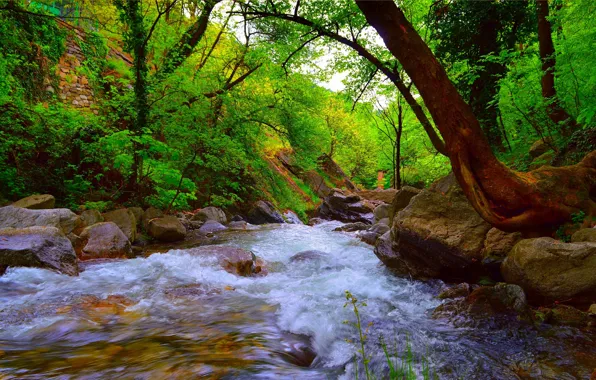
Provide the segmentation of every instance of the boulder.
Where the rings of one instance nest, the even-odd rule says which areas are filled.
[[[183,225],[187,232],[190,231],[198,230],[205,223],[198,221],[193,221],[189,220],[186,218],[182,218],[178,217],[179,222]]]
[[[444,290],[439,294],[437,298],[442,299],[453,299],[457,298],[466,297],[472,292],[472,287],[467,283],[460,283],[460,284],[450,287]]]
[[[394,219],[391,234],[393,241],[392,247],[396,252],[392,257],[400,257],[399,271],[403,270],[405,264],[410,275],[420,278],[463,279],[475,280],[481,273],[480,265],[485,238],[491,226],[480,217],[472,207],[455,181],[447,178],[436,184],[435,190],[424,190],[412,198],[407,207],[400,211]],[[383,256],[378,257],[383,261]]]
[[[393,189],[376,189],[374,190],[366,190],[358,191],[357,194],[363,199],[374,201],[379,201],[388,204],[392,204],[393,201],[398,191],[399,190]]]
[[[381,204],[375,208],[373,212],[374,216],[374,219],[375,223],[382,219],[387,218],[389,217],[389,213],[391,206],[390,204]]]
[[[515,245],[518,242],[522,239],[521,233],[510,233],[504,232],[495,228],[491,228],[487,233],[481,253],[482,257],[482,263],[492,277],[500,280],[500,266],[507,255]]]
[[[349,223],[336,228],[332,231],[341,232],[352,232],[366,230],[370,227],[370,224],[368,224],[361,222],[356,222],[354,223]]]
[[[164,214],[161,210],[151,207],[146,210],[145,211],[142,217],[142,226],[144,230],[147,230],[149,221],[155,218],[163,217],[165,215]]]
[[[229,223],[227,227],[232,230],[247,230],[256,229],[257,227],[244,221],[234,221]]]
[[[107,222],[111,222],[115,223],[126,236],[130,242],[134,242],[136,240],[137,230],[136,220],[135,216],[131,210],[127,209],[118,209],[103,214],[104,220]]]
[[[379,235],[382,235],[391,230],[390,229],[386,224],[378,223],[368,229],[368,231],[375,233]]]
[[[318,215],[324,219],[337,220],[347,223],[360,222],[368,224],[372,224],[374,218],[373,211],[374,207],[370,202],[362,201],[358,195],[349,195],[347,196],[339,190],[335,190],[332,194],[325,198],[323,202],[317,210]]]
[[[308,224],[309,226],[313,226],[326,222],[328,222],[329,221],[321,218],[316,217],[314,218],[309,219]]]
[[[544,139],[539,139],[531,146],[529,150],[529,154],[532,158],[536,158],[542,155],[552,149],[547,143]]]
[[[21,199],[17,201],[12,204],[13,207],[17,207],[29,209],[50,209],[54,208],[55,204],[55,200],[54,196],[47,194],[41,195],[34,195]]]
[[[378,239],[381,235],[381,234],[375,232],[367,231],[363,231],[358,234],[358,236],[361,241],[373,246],[375,245]]]
[[[245,221],[245,218],[243,216],[239,215],[235,215],[231,218],[231,222],[240,221]]]
[[[222,224],[227,224],[227,218],[223,210],[219,208],[210,206],[202,209],[197,212],[192,218],[193,221],[200,221],[205,222],[210,220],[215,221]]]
[[[374,253],[384,265],[397,274],[402,275],[408,275],[410,272],[407,261],[402,258],[398,250],[396,249],[394,241],[391,235],[391,230],[378,238],[375,243]]]
[[[492,324],[499,321],[494,318],[509,315],[514,320],[520,319],[528,321],[532,321],[532,316],[523,289],[517,285],[501,283],[494,286],[486,286],[480,287],[474,290],[468,295],[464,294],[468,291],[464,286],[456,295],[455,299],[450,300],[442,304],[434,310],[432,314],[433,318],[446,318],[458,325],[470,325],[466,321],[462,321],[461,318],[471,318],[480,324],[487,323]]]
[[[255,204],[248,214],[247,222],[258,225],[262,224],[273,223],[285,223],[285,221],[281,214],[275,209],[274,205],[270,202],[261,200],[255,203]]]
[[[565,243],[546,237],[522,240],[516,244],[501,266],[502,275],[507,282],[519,285],[525,290],[529,297],[544,302],[572,299],[577,302],[596,300],[596,243],[589,242],[573,243]]]
[[[558,305],[551,310],[545,322],[555,325],[570,326],[579,328],[586,327],[588,323],[589,319],[588,313],[583,312],[573,307],[566,305]]]
[[[324,259],[324,258],[329,255],[325,252],[316,250],[306,250],[308,251],[304,251],[297,253],[291,257],[289,261],[293,262],[318,261]]]
[[[533,159],[533,160],[528,167],[528,170],[534,170],[543,166],[547,165],[551,165],[551,164],[555,157],[555,153],[551,151],[549,151]]]
[[[209,220],[203,224],[199,229],[199,233],[204,234],[214,233],[217,232],[227,230],[228,228],[217,222],[212,220]]]
[[[393,222],[395,215],[406,207],[407,207],[413,197],[419,194],[421,190],[414,187],[408,186],[403,186],[396,194],[390,207],[388,215],[389,221],[389,226],[391,226]]]
[[[571,237],[571,242],[573,243],[588,242],[592,242],[596,243],[596,228],[584,228],[575,232]]]
[[[249,276],[262,275],[266,274],[263,261],[258,258],[251,252],[240,248],[225,246],[203,246],[187,251],[193,254],[207,255],[217,257],[219,264],[228,272],[240,276]]]
[[[95,209],[88,209],[90,210],[86,210],[81,213],[80,218],[82,222],[82,226],[85,227],[90,226],[94,224],[99,223],[104,221],[103,217],[99,211]]]
[[[283,215],[283,217],[286,223],[291,224],[297,224],[302,225],[304,224],[297,214],[290,210],[286,210]]]
[[[69,209],[56,209],[34,210],[10,206],[0,208],[0,228],[23,228],[37,226],[49,226],[58,228],[66,235],[70,233],[81,224],[80,218]]]
[[[169,242],[184,240],[187,230],[179,220],[179,219],[174,216],[165,216],[161,218],[155,218],[149,221],[148,230],[149,235],[158,241]]]
[[[85,228],[80,236],[80,241],[75,247],[76,252],[78,257],[82,260],[113,258],[129,258],[133,256],[132,251],[131,244],[129,240],[116,224],[112,222],[101,222]]]
[[[140,207],[132,207],[128,208],[132,213],[134,215],[137,227],[142,225],[142,221],[144,213],[144,210]]]
[[[0,230],[0,267],[29,267],[50,269],[67,275],[76,276],[79,272],[77,258],[71,243],[60,229],[53,227],[34,226],[23,228],[9,228]]]
[[[378,224],[382,224],[385,225],[389,227],[390,225],[390,219],[388,218],[384,218],[380,220],[376,223]]]

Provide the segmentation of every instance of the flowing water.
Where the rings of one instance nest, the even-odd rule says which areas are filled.
[[[337,224],[327,223],[316,227],[290,225],[261,227],[254,231],[228,233],[221,244],[249,249],[269,263],[269,275],[245,279],[223,271],[215,258],[193,254],[193,249],[177,250],[144,258],[88,264],[79,277],[73,278],[42,270],[26,268],[10,269],[0,280],[0,378],[162,379],[171,378],[201,378],[350,379],[355,377],[356,362],[362,379],[358,333],[351,323],[355,321],[353,309],[344,306],[346,289],[368,305],[359,308],[368,339],[365,350],[376,378],[386,378],[388,369],[380,341],[386,341],[390,352],[403,359],[410,346],[413,370],[420,375],[425,362],[439,379],[589,378],[596,365],[595,338],[570,328],[540,330],[512,322],[481,327],[455,327],[450,323],[432,319],[430,313],[440,302],[435,298],[441,286],[439,282],[426,283],[395,277],[381,265],[370,247],[351,236],[331,231]],[[326,255],[311,260],[291,261],[292,255],[305,250],[322,250]]]

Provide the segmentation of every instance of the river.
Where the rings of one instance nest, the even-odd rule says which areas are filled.
[[[218,243],[248,249],[268,262],[269,275],[251,278],[238,277],[223,270],[215,258],[193,254],[193,249],[175,250],[142,258],[86,264],[79,277],[70,277],[39,269],[13,268],[0,278],[0,378],[155,379],[177,378],[354,379],[356,362],[362,379],[364,375],[353,309],[346,305],[345,290],[367,304],[358,308],[366,337],[365,354],[370,357],[370,367],[376,378],[388,378],[388,366],[380,341],[386,342],[390,356],[405,359],[411,351],[411,371],[422,379],[425,366],[434,377],[444,379],[587,379],[596,365],[596,345],[592,336],[571,328],[535,328],[520,323],[458,324],[431,318],[432,310],[441,302],[436,297],[442,286],[440,281],[421,282],[395,276],[382,266],[368,245],[347,234],[332,231],[339,223],[330,222],[314,227],[294,225],[262,226],[253,231],[224,233]],[[306,250],[317,250],[326,253],[310,260],[292,261],[291,256]]]

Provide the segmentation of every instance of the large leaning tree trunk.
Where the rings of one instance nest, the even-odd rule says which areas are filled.
[[[575,120],[563,109],[558,98],[555,86],[555,76],[554,72],[556,64],[555,50],[552,38],[552,26],[548,19],[549,15],[549,6],[547,0],[536,0],[536,9],[538,21],[538,29],[539,49],[543,73],[541,81],[542,96],[548,102],[547,111],[549,117],[553,123],[561,126],[564,132],[572,132],[568,129],[576,127]]]
[[[590,198],[596,196],[596,152],[589,153],[580,164],[562,168],[544,167],[528,173],[521,173],[510,170],[494,156],[478,122],[470,107],[462,98],[429,48],[393,1],[365,0],[355,0],[369,22],[381,36],[390,52],[398,59],[420,93],[444,140],[455,176],[473,207],[487,222],[504,231],[523,231],[528,234],[545,234],[569,220],[572,213],[582,210],[589,215],[596,215],[596,203]]]

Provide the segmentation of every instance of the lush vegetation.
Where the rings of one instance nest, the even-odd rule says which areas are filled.
[[[303,170],[316,169],[318,156],[326,152],[362,187],[375,188],[378,170],[386,171],[385,186],[426,185],[450,171],[449,160],[427,136],[435,132],[429,113],[398,61],[387,51],[353,1],[253,1],[190,0],[143,2],[131,0],[63,1],[58,13],[52,1],[5,1],[0,2],[0,75],[4,78],[0,84],[0,197],[11,200],[34,193],[53,193],[64,206],[105,207],[106,202],[151,205],[166,209],[185,209],[213,205],[235,208],[259,198],[268,198],[282,208],[292,208],[303,215],[318,201],[315,192],[291,174],[280,172],[276,154],[289,151]],[[543,74],[534,1],[508,2],[405,1],[401,8],[437,56],[483,126],[483,131],[501,160],[519,171],[533,168],[527,148],[540,137],[548,138],[556,153],[539,162],[569,164],[578,161],[593,148],[596,109],[595,34],[594,5],[588,0],[552,3],[549,19],[553,29],[556,99],[544,97],[540,87]],[[84,77],[93,91],[95,101],[88,107],[76,107],[60,92],[65,83]],[[60,71],[70,41],[77,43],[86,58],[65,78]],[[563,109],[571,118],[557,124],[550,117],[554,106]],[[496,31],[491,35],[474,33],[484,28]],[[81,40],[71,24],[86,32]]]

